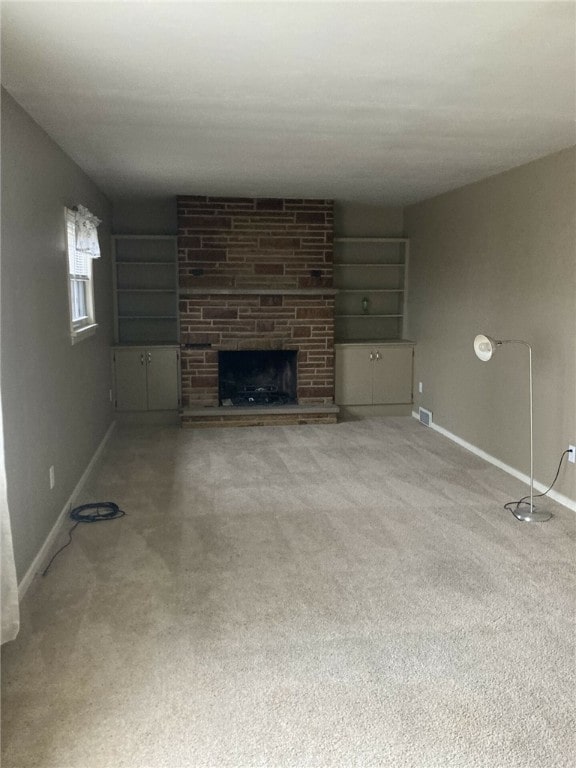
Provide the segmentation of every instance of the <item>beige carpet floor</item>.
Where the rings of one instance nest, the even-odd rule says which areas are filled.
[[[3,649],[3,768],[168,768],[378,766],[393,768],[566,768],[576,765],[574,722],[575,667],[574,598],[575,513],[546,501],[556,516],[547,524],[519,523],[501,505],[525,492],[526,487],[411,419],[393,418],[324,426],[188,431],[171,428],[118,428],[96,478],[80,501],[113,500],[128,512],[120,521],[80,526],[46,577],[36,579],[24,601],[21,635]]]

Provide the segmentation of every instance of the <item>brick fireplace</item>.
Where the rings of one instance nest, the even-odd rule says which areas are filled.
[[[183,421],[184,425],[275,423],[301,423],[335,421],[334,388],[333,202],[329,200],[226,198],[181,195],[178,199],[178,235]],[[218,352],[236,350],[295,350],[297,354],[297,405],[246,413],[242,409],[222,407],[219,402]]]

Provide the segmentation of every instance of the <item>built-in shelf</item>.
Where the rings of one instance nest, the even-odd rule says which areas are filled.
[[[113,237],[115,241],[125,240],[134,241],[144,241],[147,243],[154,241],[175,241],[175,236],[166,234],[162,235],[153,235],[121,234],[114,234]]]
[[[124,320],[175,320],[174,316],[170,315],[119,315],[117,319]]]
[[[355,342],[376,340],[382,338],[402,338],[406,330],[406,294],[409,241],[405,238],[369,237],[337,237],[334,243],[334,280],[337,291],[335,314],[335,342]]]
[[[401,243],[403,244],[408,242],[407,238],[395,237],[334,237],[334,243]]]
[[[404,267],[404,263],[389,263],[367,262],[361,262],[347,263],[335,262],[333,267],[344,268],[373,267],[382,268]]]
[[[118,264],[131,265],[142,266],[140,265],[164,266],[171,267],[173,266],[172,262],[165,260],[142,260],[122,259],[118,259],[117,262]]]
[[[144,346],[148,348],[163,347],[175,347],[180,348],[180,345],[175,345],[173,341],[171,341],[164,339],[159,339],[147,343],[144,345],[142,343],[126,342],[119,343],[114,345],[115,348],[137,348],[139,349]]]
[[[397,346],[401,345],[410,346],[415,346],[415,341],[407,339],[385,338],[374,339],[360,338],[350,342],[336,342],[334,347],[355,346],[361,345],[363,344],[371,346],[375,345],[382,346]]]
[[[177,343],[179,338],[177,278],[177,253],[176,238],[172,236],[150,236],[114,235],[113,240],[113,274],[115,294],[116,343],[123,344]]]

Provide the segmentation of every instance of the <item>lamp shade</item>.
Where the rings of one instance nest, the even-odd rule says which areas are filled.
[[[483,361],[489,361],[496,350],[497,344],[495,340],[488,336],[479,333],[474,340],[474,351],[478,358]]]

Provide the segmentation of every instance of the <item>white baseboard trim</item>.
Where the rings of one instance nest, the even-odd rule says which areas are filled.
[[[530,482],[529,476],[517,470],[461,438],[435,423],[431,422],[430,428],[441,434],[484,460],[501,469],[529,486]],[[558,503],[576,512],[576,502],[568,497],[553,490],[548,492],[547,496]],[[547,491],[547,486],[535,480],[534,483],[534,489],[541,493]],[[419,421],[419,414],[413,411],[411,415]]]
[[[22,600],[37,573],[41,571],[43,566],[64,523],[68,518],[69,511],[84,487],[95,468],[116,426],[115,420],[110,426],[107,431],[67,501],[39,551],[26,572],[18,586],[19,601]]]

